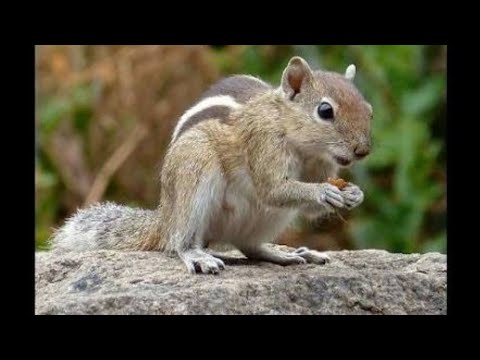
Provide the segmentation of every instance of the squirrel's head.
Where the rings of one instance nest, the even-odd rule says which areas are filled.
[[[353,83],[356,70],[354,65],[348,66],[344,74],[322,71],[312,71],[306,61],[300,57],[296,56],[291,59],[283,73],[281,85],[279,89],[297,116],[293,116],[289,121],[288,128],[289,137],[300,150],[310,153],[325,153],[332,160],[343,166],[347,166],[355,160],[363,158],[369,154],[371,146],[371,129],[372,107],[363,97]]]

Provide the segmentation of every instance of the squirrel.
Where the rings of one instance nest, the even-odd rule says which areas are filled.
[[[134,251],[161,251],[181,259],[190,273],[218,273],[226,267],[220,255],[211,253],[207,247],[217,244],[232,244],[248,258],[284,265],[309,263],[324,264],[330,260],[326,254],[303,247],[290,252],[267,246],[277,238],[300,212],[320,216],[331,213],[341,208],[352,209],[363,203],[364,194],[357,185],[350,183],[341,190],[327,182],[327,177],[336,177],[340,168],[345,168],[369,154],[371,145],[371,124],[373,109],[353,83],[356,71],[355,65],[349,65],[344,74],[312,69],[302,57],[293,56],[282,73],[280,86],[275,87],[251,75],[234,75],[214,83],[180,118],[175,128],[164,158],[160,178],[159,206],[153,210],[126,207],[109,202],[96,204],[79,210],[54,233],[50,241],[54,251],[85,251],[103,249]]]

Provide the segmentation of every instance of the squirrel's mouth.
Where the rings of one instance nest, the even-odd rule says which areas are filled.
[[[342,166],[346,166],[350,165],[352,161],[349,159],[345,157],[339,156],[334,156],[335,161],[340,165]]]

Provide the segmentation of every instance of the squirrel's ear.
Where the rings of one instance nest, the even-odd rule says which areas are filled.
[[[349,80],[353,81],[354,78],[356,73],[356,68],[354,64],[352,64],[348,66],[345,72],[345,77]]]
[[[301,57],[296,56],[291,58],[288,64],[283,73],[282,78],[282,82],[281,86],[283,91],[289,99],[293,99],[296,94],[302,91],[306,86],[311,84],[313,80],[313,75],[311,70],[307,62]]]

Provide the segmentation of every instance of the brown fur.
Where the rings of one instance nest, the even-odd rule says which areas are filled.
[[[216,117],[202,119],[191,124],[171,143],[164,160],[161,176],[160,204],[156,211],[137,219],[122,212],[122,219],[140,224],[135,231],[124,234],[130,238],[121,246],[117,244],[114,248],[141,250],[160,250],[175,253],[184,261],[189,271],[216,272],[224,265],[221,261],[201,250],[211,243],[232,243],[249,257],[272,261],[283,265],[305,261],[325,262],[326,256],[304,252],[299,255],[273,253],[261,245],[266,242],[273,242],[300,210],[323,211],[335,203],[336,195],[341,201],[339,207],[352,194],[344,193],[324,182],[327,177],[335,176],[338,169],[337,156],[355,160],[355,149],[360,145],[369,148],[371,108],[352,83],[341,75],[311,70],[303,59],[294,56],[284,72],[281,86],[277,89],[262,86],[239,107],[230,111],[227,123]],[[321,120],[316,113],[316,108],[324,97],[332,100],[335,110],[335,121]],[[101,240],[106,244],[113,244],[107,233]],[[308,170],[316,165],[318,170],[314,177]],[[359,192],[358,188],[351,184],[350,191]],[[324,196],[330,196],[330,206]],[[152,215],[159,216],[153,222]]]

